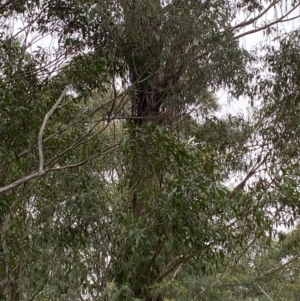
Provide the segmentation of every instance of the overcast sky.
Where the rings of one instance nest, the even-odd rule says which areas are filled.
[[[220,103],[222,108],[221,112],[217,115],[221,116],[225,114],[229,114],[236,115],[241,113],[246,114],[248,105],[248,100],[244,98],[241,98],[238,100],[228,102],[228,95],[225,90],[220,90],[217,94]],[[240,39],[240,45],[247,50],[250,51],[254,48],[259,45],[260,42],[266,41],[266,37],[264,37],[263,32],[258,32],[253,34],[246,36]],[[300,26],[300,18],[284,23],[278,24],[278,28],[284,32],[290,32],[296,29]],[[270,10],[266,16],[265,19],[271,20],[277,17],[275,13],[274,10]],[[300,9],[296,9],[290,16],[290,18],[300,15]],[[255,28],[251,25],[246,29],[247,31]],[[269,43],[277,45],[269,39]],[[244,18],[241,16],[240,21]],[[291,3],[288,1],[287,5]]]
[[[239,100],[231,100],[229,101],[227,92],[225,90],[221,90],[217,93],[217,97],[222,108],[219,114],[216,114],[220,117],[227,114],[236,115],[241,113],[246,115],[248,104],[248,100],[244,98],[240,98]],[[258,32],[253,34],[246,36],[240,39],[240,45],[244,48],[249,51],[255,47],[259,45],[259,43],[265,41],[266,37],[263,36],[263,32]],[[56,41],[50,35],[38,40],[31,48],[31,51],[40,46],[45,47],[49,47],[57,45]],[[300,23],[300,18],[284,23],[278,24],[279,29],[280,29],[284,32],[289,32],[299,27]],[[277,18],[274,9],[271,9],[266,15],[262,21],[269,20],[267,21],[273,20]],[[13,28],[16,33],[21,28],[25,25],[20,21],[13,20],[14,24]],[[278,12],[279,16],[285,13],[285,9],[287,9],[291,4],[291,0],[287,0],[287,7],[283,7],[283,12]],[[289,17],[294,17],[300,14],[300,9],[296,9]],[[238,15],[236,22],[242,22],[246,18],[242,15],[239,17]],[[245,28],[245,32],[254,28],[252,25]],[[269,43],[273,42],[269,39]],[[267,7],[266,3],[264,6]],[[31,39],[33,36],[31,34]]]

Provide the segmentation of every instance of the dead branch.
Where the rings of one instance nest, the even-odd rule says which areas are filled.
[[[43,138],[43,134],[47,123],[50,117],[54,112],[61,102],[67,91],[67,87],[65,87],[65,88],[60,96],[56,102],[50,110],[51,111],[48,111],[44,118],[44,120],[40,129],[38,137],[38,145],[39,163],[39,171],[42,175],[44,171],[44,165],[43,148],[42,144]]]

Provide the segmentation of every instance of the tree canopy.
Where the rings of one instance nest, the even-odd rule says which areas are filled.
[[[186,300],[298,300],[298,234],[300,168],[299,161],[299,28],[284,32],[284,24],[298,19],[299,1],[210,0],[200,1],[171,0],[167,1],[154,0],[52,1],[6,0],[0,6],[0,300],[12,301],[115,300],[136,300],[151,301]],[[247,113],[225,114],[217,94],[223,88],[234,102],[242,99],[249,102]],[[250,50],[243,46],[242,39],[261,33],[262,42]],[[293,230],[288,235],[280,230]]]

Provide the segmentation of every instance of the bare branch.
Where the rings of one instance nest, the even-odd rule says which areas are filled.
[[[43,137],[44,130],[47,123],[50,117],[54,112],[58,106],[61,102],[67,91],[67,87],[66,86],[59,98],[54,105],[46,115],[45,114],[44,120],[39,132],[38,139],[38,143],[39,163],[39,173],[43,174],[44,170],[44,164],[43,149],[42,145]]]
[[[258,28],[256,28],[240,34],[234,37],[236,39],[238,39],[247,35],[262,31],[263,30],[268,28],[276,24],[286,22],[294,18],[283,20],[289,15],[297,8],[298,8],[300,4],[298,4],[290,10],[285,14],[278,19],[263,26]]]
[[[234,263],[232,267],[230,268],[232,269],[236,266],[237,266],[238,263],[245,254],[250,248],[257,240],[260,235],[261,235],[264,230],[265,232],[265,230],[263,227],[260,232],[259,230],[258,232],[255,236],[250,242],[242,251],[239,255],[234,261]]]
[[[263,293],[264,294],[265,294],[267,298],[271,301],[275,301],[263,290],[260,286],[258,286],[259,288]]]
[[[276,268],[271,269],[262,274],[260,277],[263,277],[268,276],[277,272],[285,268],[288,268],[288,265],[299,258],[300,256],[299,254],[298,256],[296,256],[292,258],[285,263]]]
[[[113,145],[107,149],[88,158],[80,162],[57,168],[49,168],[42,171],[42,172],[38,171],[31,174],[27,176],[1,188],[0,189],[0,193],[5,193],[9,191],[18,186],[30,181],[43,175],[49,172],[53,172],[72,168],[78,167],[102,155],[104,155],[116,149],[117,149],[118,145]]]
[[[31,181],[31,180],[36,178],[44,174],[42,173],[38,171],[38,172],[33,173],[27,176],[12,183],[1,188],[0,189],[0,193],[4,193],[7,192],[12,189],[26,182]]]
[[[279,0],[275,0],[277,1],[272,2],[268,7],[255,17],[250,19],[250,20],[242,22],[232,27],[231,30],[235,30],[241,27],[243,27],[249,25],[253,23],[259,19],[263,16],[273,7],[279,2]]]
[[[102,129],[91,136],[85,139],[100,122],[102,122],[102,118],[101,120],[95,123],[95,124],[89,132],[80,137],[80,138],[69,147],[50,160],[50,161],[45,164],[46,167],[53,165],[53,163],[57,162],[58,160],[62,158],[62,156],[71,150],[75,149],[79,146],[86,143],[96,137],[106,129],[109,125],[109,123],[106,124]]]
[[[228,196],[230,198],[234,197],[237,192],[243,189],[246,184],[246,183],[255,173],[255,168],[253,168],[246,176],[232,191]]]
[[[106,150],[91,156],[84,160],[79,162],[64,166],[63,167],[51,168],[48,170],[47,170],[48,172],[52,171],[56,171],[68,169],[78,167],[83,165],[90,161],[91,161],[100,156],[103,155],[107,154],[112,151],[117,149],[118,145],[114,145],[112,146]]]

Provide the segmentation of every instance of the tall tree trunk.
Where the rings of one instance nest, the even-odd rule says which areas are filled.
[[[163,123],[165,114],[164,107],[164,102],[168,94],[168,90],[173,88],[179,81],[184,72],[185,66],[177,61],[176,53],[171,53],[169,58],[163,59],[162,54],[164,47],[164,38],[160,31],[164,15],[163,8],[158,0],[153,1],[143,0],[136,1],[132,0],[118,0],[123,10],[125,25],[125,31],[127,35],[126,42],[122,46],[123,53],[128,67],[131,83],[134,89],[131,100],[132,104],[132,118],[136,128],[143,128],[153,124]],[[141,198],[141,195],[145,196],[145,191],[155,190],[159,191],[161,183],[152,167],[154,162],[150,162],[147,158],[147,142],[137,149],[137,158],[133,158],[131,164],[135,173],[132,176],[130,188],[132,193],[132,213],[137,220],[142,219],[155,219],[145,197]],[[146,301],[163,301],[162,295],[148,295],[149,292],[144,292],[143,287],[148,285],[150,287],[161,272],[161,268],[155,258],[150,262],[141,262],[136,273],[151,273],[145,270],[145,266],[151,265],[152,270],[156,270],[150,278],[143,275],[135,275],[133,279],[139,279],[141,283],[133,285],[134,292],[134,297],[142,299]],[[163,249],[161,243],[157,243],[160,245],[154,245],[151,252],[156,253],[158,249]],[[131,248],[128,245],[127,260],[132,260]],[[156,229],[157,233],[152,233],[159,237],[161,229]],[[147,280],[147,284],[142,282]],[[132,135],[135,135],[134,129]]]

